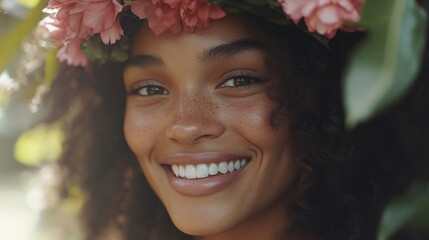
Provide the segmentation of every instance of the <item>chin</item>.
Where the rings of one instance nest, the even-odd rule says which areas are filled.
[[[189,235],[194,236],[209,236],[218,235],[228,231],[234,228],[237,224],[230,220],[228,217],[215,216],[211,217],[196,218],[193,220],[187,220],[183,221],[182,219],[173,219],[174,225],[181,231]]]
[[[196,199],[183,199],[187,197],[178,197],[171,196],[170,201],[168,200],[164,203],[167,209],[167,211],[174,225],[181,231],[189,235],[196,236],[208,236],[221,234],[235,228],[247,220],[250,216],[248,209],[246,209],[244,205],[237,202],[233,203],[230,199],[224,196],[217,197],[209,196]]]

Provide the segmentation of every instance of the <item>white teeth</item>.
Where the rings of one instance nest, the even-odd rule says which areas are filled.
[[[185,168],[183,166],[179,166],[179,176],[183,178],[184,177],[186,176]]]
[[[220,163],[219,163],[218,167],[218,171],[224,174],[226,174],[228,171],[228,166],[227,162],[222,162]]]
[[[215,163],[211,163],[209,166],[209,174],[212,176],[217,174],[218,172],[218,168],[216,164]]]
[[[247,160],[246,159],[242,159],[240,163],[241,165],[242,168],[245,164],[246,166]]]
[[[233,172],[243,167],[247,164],[248,160],[246,159],[238,159],[238,160],[227,162],[221,162],[218,164],[214,163],[206,164],[200,164],[196,165],[188,164],[184,166],[175,164],[171,165],[172,173],[177,177],[191,179],[201,178],[205,178],[209,176],[214,176],[220,173],[225,174]]]
[[[235,169],[234,164],[235,163],[231,161],[231,162],[228,163],[228,170],[229,172],[233,172]]]
[[[176,165],[172,165],[172,170],[176,177],[180,176],[179,175],[179,167]]]
[[[209,173],[209,170],[207,165],[205,164],[198,164],[196,170],[196,177],[199,178],[203,178],[208,177]]]
[[[189,164],[185,166],[186,178],[189,179],[194,179],[198,176],[196,176],[196,171],[195,166]]]
[[[240,160],[236,160],[234,164],[235,170],[236,170],[240,169],[241,165],[240,164]]]

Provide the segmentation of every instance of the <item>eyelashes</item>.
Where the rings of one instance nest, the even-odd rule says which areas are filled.
[[[222,82],[216,86],[216,89],[221,89],[239,91],[249,88],[260,83],[265,82],[265,78],[260,74],[256,72],[248,70],[236,70],[224,74]],[[154,80],[144,80],[136,83],[131,86],[127,91],[128,95],[145,97],[156,96],[168,95],[169,93],[166,87],[158,81]]]
[[[225,74],[224,75],[223,79],[224,79],[222,83],[217,86],[219,87],[236,87],[246,85],[248,85],[265,81],[265,79],[262,74],[259,73],[255,71],[242,69],[237,70],[231,71]]]
[[[156,95],[166,95],[170,92],[164,88],[160,86],[152,85],[148,85],[132,90],[128,93],[131,95],[149,96]]]
[[[223,83],[220,87],[241,87],[247,85],[249,85],[257,81],[256,79],[244,76],[239,76],[241,77],[235,77],[228,80]]]
[[[138,96],[143,96],[162,95],[166,95],[169,93],[168,91],[162,84],[155,80],[143,80],[145,81],[140,81],[135,84],[134,84],[127,90],[127,94],[129,95]]]

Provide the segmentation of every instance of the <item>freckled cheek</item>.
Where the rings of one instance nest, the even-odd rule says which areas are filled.
[[[157,114],[153,114],[141,112],[131,107],[127,107],[125,115],[124,124],[124,134],[127,142],[130,148],[137,156],[140,160],[144,158],[148,157],[150,150],[155,144],[156,140],[160,135],[159,129],[161,116],[157,116]]]
[[[264,102],[257,102],[253,104],[246,104],[230,107],[228,110],[228,117],[230,124],[234,126],[234,128],[238,129],[247,130],[252,129],[257,131],[248,131],[253,133],[257,133],[261,131],[267,131],[271,132],[273,130],[269,124],[269,120],[271,112],[272,106]]]

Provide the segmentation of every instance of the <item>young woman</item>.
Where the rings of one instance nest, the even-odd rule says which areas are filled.
[[[333,40],[329,49],[313,37],[291,25],[279,25],[258,16],[244,12],[222,16],[210,5],[210,11],[216,20],[211,21],[209,26],[187,29],[188,25],[181,23],[182,30],[161,31],[161,26],[150,21],[150,12],[145,12],[148,21],[124,17],[120,19],[126,35],[130,37],[129,59],[124,62],[89,63],[82,55],[72,54],[70,48],[61,50],[60,57],[72,64],[78,63],[87,67],[62,66],[48,97],[53,103],[52,120],[62,118],[67,122],[65,150],[60,162],[66,171],[65,182],[79,183],[85,197],[83,214],[89,239],[202,239],[206,240],[239,239],[371,239],[375,237],[380,212],[396,188],[404,188],[406,181],[394,182],[394,178],[407,174],[406,167],[400,173],[394,172],[402,159],[393,151],[386,151],[387,146],[376,132],[369,134],[350,134],[344,131],[342,106],[340,101],[339,82],[345,51],[362,34],[342,35]],[[384,169],[384,159],[389,159],[390,166]],[[130,4],[131,11],[135,13],[137,5]],[[108,43],[116,41],[111,33]],[[88,47],[87,52],[91,59],[92,50]],[[56,1],[52,1],[50,7],[55,8]],[[384,174],[382,181],[376,178]]]

